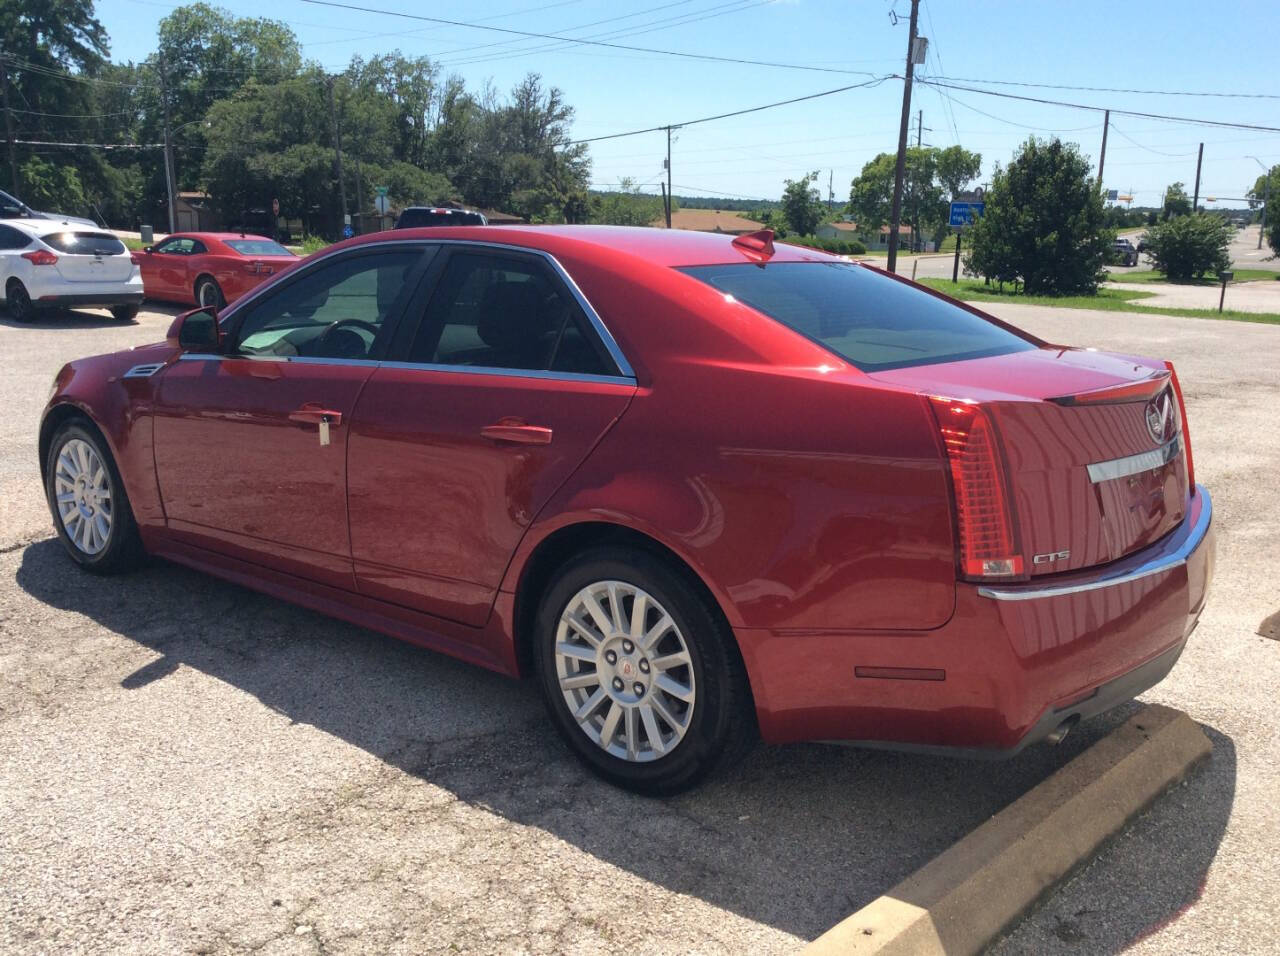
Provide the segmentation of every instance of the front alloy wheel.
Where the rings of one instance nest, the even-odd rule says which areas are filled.
[[[538,676],[552,721],[573,752],[598,775],[617,785],[648,795],[669,795],[690,788],[710,772],[740,755],[755,737],[755,716],[743,665],[729,627],[710,597],[685,570],[647,550],[625,547],[600,547],[587,551],[561,568],[550,583],[538,610],[534,638]]]
[[[73,560],[86,569],[98,573],[114,573],[132,569],[142,556],[141,542],[120,475],[101,436],[86,421],[76,418],[63,425],[52,438],[46,465],[46,493],[59,538]]]

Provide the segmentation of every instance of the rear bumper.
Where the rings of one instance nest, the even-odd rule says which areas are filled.
[[[1156,545],[1100,570],[1057,575],[1025,585],[994,587],[958,584],[955,614],[944,627],[927,632],[773,631],[745,628],[736,630],[755,696],[762,735],[767,741],[840,740],[875,746],[1000,756],[1015,753],[1066,723],[1104,712],[1157,684],[1175,664],[1202,611],[1213,569],[1215,545],[1211,497],[1198,485],[1183,523]]]
[[[43,295],[38,299],[33,300],[33,305],[40,308],[70,308],[80,306],[108,306],[124,304],[141,304],[143,297],[141,290],[134,292],[117,292],[63,294],[55,293]]]

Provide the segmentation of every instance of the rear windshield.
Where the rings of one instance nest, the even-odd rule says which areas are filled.
[[[476,212],[465,211],[420,209],[411,208],[403,211],[396,223],[396,228],[417,228],[441,226],[460,226],[485,225],[486,221],[482,215]]]
[[[855,263],[811,263],[737,264],[685,267],[680,270],[727,294],[817,342],[864,371],[876,371],[999,355],[1036,348],[1030,342],[953,304]]]
[[[247,256],[290,256],[294,254],[282,245],[274,241],[265,239],[234,239],[225,241],[226,244],[239,254]]]
[[[53,249],[65,254],[76,255],[121,255],[127,250],[123,242],[111,234],[98,232],[62,232],[40,236],[41,241]]]

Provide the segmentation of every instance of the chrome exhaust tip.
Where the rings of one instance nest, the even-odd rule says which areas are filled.
[[[1055,745],[1060,744],[1066,737],[1080,719],[1078,714],[1070,716],[1066,719],[1047,735],[1045,739],[1048,744]]]

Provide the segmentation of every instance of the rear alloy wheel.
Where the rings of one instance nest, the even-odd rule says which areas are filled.
[[[35,309],[29,294],[24,285],[18,280],[14,278],[9,284],[6,290],[6,303],[9,314],[16,322],[30,322],[34,317]]]
[[[131,569],[137,565],[142,553],[138,532],[119,473],[100,437],[80,422],[74,421],[60,428],[52,441],[46,466],[46,492],[58,535],[71,557],[85,569],[98,573],[115,573]]]
[[[538,617],[539,672],[546,702],[555,724],[574,752],[597,773],[617,785],[652,795],[674,794],[691,787],[751,739],[755,720],[741,663],[718,613],[678,575],[649,553],[628,549],[602,549],[587,554],[564,569],[547,594]]]
[[[134,321],[141,308],[135,304],[126,304],[112,307],[110,311],[114,318],[122,322]]]
[[[195,290],[195,297],[198,305],[203,308],[210,308],[219,309],[226,305],[225,299],[218,283],[212,277],[204,276],[198,280]]]

